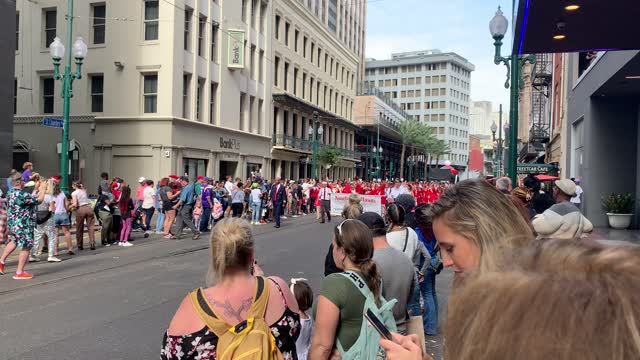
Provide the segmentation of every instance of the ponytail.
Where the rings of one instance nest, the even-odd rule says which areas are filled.
[[[373,293],[376,305],[380,306],[381,282],[381,276],[378,270],[375,262],[371,258],[364,261],[358,265],[363,274],[365,275],[367,284],[371,292]]]

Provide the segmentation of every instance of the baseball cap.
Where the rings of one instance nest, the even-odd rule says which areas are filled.
[[[201,181],[204,180],[204,176],[197,176],[197,181]]]
[[[564,193],[567,195],[571,196],[575,196],[576,194],[576,186],[574,182],[569,179],[562,179],[560,180],[556,180],[554,184]]]
[[[382,216],[374,212],[364,212],[358,219],[366,225],[374,233],[374,237],[378,232],[381,234],[386,232],[386,225]]]
[[[171,175],[168,176],[168,177],[174,180],[178,180],[179,178],[180,177],[174,174]]]
[[[145,181],[146,180],[145,177],[139,177],[138,182],[139,183],[141,183]]]

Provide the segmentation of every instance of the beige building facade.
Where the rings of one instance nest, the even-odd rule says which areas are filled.
[[[74,96],[71,102],[70,138],[71,178],[80,180],[94,190],[100,171],[133,182],[140,176],[156,179],[172,174],[219,178],[227,175],[246,177],[253,171],[266,170],[270,165],[270,135],[271,74],[267,62],[270,53],[271,1],[226,1],[222,7],[220,1],[187,0],[179,4],[165,1],[143,0],[120,2],[96,2],[81,0],[75,2],[73,37],[82,36],[90,49],[82,70],[83,78],[74,82]],[[52,63],[47,47],[55,35],[65,40],[67,7],[59,1],[47,0],[36,2],[18,0],[17,17],[21,20],[17,32],[20,49],[16,53],[17,108],[15,118],[14,150],[35,163],[36,170],[46,174],[59,173],[58,152],[61,130],[43,127],[41,123],[43,117],[62,118],[61,82],[53,80]],[[245,57],[234,58],[236,51]]]
[[[311,0],[307,1],[275,0],[273,7],[273,52],[271,65],[273,77],[272,88],[272,154],[271,175],[294,179],[311,176],[312,138],[310,131],[314,126],[314,113],[317,113],[318,127],[322,128],[319,145],[331,145],[339,149],[343,155],[341,164],[321,174],[331,179],[352,178],[355,174],[355,167],[359,160],[354,153],[354,138],[358,126],[353,123],[353,110],[356,94],[356,84],[361,77],[364,52],[364,23],[366,2],[354,0]]]

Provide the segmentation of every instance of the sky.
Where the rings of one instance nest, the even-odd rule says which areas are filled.
[[[501,102],[505,111],[508,107],[509,93],[504,87],[506,76],[506,67],[502,65],[498,66],[493,63],[494,50],[493,41],[489,31],[489,23],[500,4],[507,18],[511,19],[511,0],[367,0],[366,57],[381,60],[390,58],[391,53],[431,49],[438,49],[444,52],[454,52],[462,56],[476,66],[471,76],[471,101],[489,100],[493,102],[493,108],[496,112]],[[512,24],[510,19],[509,29],[504,42],[502,56],[509,54],[510,50]]]

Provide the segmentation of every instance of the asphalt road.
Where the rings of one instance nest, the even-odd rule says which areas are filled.
[[[99,247],[96,252],[82,251],[80,255],[57,264],[40,263],[29,265],[28,270],[37,276],[33,281],[14,281],[9,274],[16,269],[14,261],[7,264],[8,274],[0,277],[0,359],[93,359],[158,359],[163,332],[181,300],[193,288],[203,286],[208,264],[208,243],[207,239],[172,241],[153,236],[149,239],[135,241],[135,246],[128,248],[113,247],[107,248]],[[319,289],[323,276],[324,258],[330,242],[332,224],[317,224],[311,216],[284,220],[282,228],[276,230],[270,224],[256,227],[257,257],[266,274],[280,276],[287,280],[292,277],[306,277],[314,289]],[[445,272],[438,277],[438,292],[443,313],[451,275]],[[439,359],[442,340],[438,337],[427,341],[428,350]],[[140,233],[134,233],[134,238],[140,237]]]

